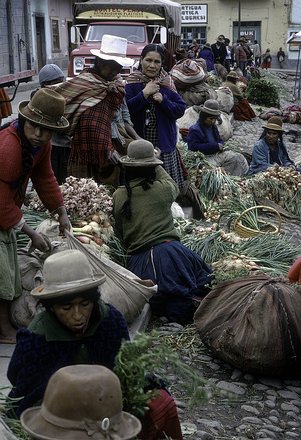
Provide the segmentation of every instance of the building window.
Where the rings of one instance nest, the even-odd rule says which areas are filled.
[[[59,19],[55,18],[51,18],[51,26],[52,44],[52,50],[55,51],[59,51],[60,49],[60,43],[59,24]]]
[[[199,43],[204,44],[206,41],[207,29],[205,26],[201,27],[185,27],[185,26],[181,28],[181,35],[182,33],[181,43],[183,47],[188,47],[192,42],[195,38]]]

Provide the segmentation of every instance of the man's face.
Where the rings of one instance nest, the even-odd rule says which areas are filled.
[[[98,68],[98,73],[103,79],[107,81],[111,81],[115,79],[120,72],[121,72],[123,67],[118,63],[116,61],[110,60],[106,61],[106,59]]]
[[[42,147],[46,145],[50,140],[52,136],[53,132],[51,129],[40,126],[37,124],[28,120],[26,120],[24,126],[24,134],[29,143],[35,148]]]

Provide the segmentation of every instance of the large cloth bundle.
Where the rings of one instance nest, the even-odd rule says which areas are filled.
[[[184,90],[203,81],[206,75],[206,73],[203,68],[201,64],[194,60],[188,59],[180,62],[175,65],[171,70],[170,74],[176,86],[177,90]]]
[[[220,110],[225,112],[228,114],[230,113],[234,105],[234,99],[232,91],[227,87],[220,87],[216,90],[217,96],[217,98],[216,98],[219,103],[219,108]]]
[[[301,304],[301,292],[284,279],[278,278],[273,279],[263,273],[228,281],[220,284],[204,298],[194,315],[194,321],[201,338],[217,357],[244,371],[257,374],[280,376],[286,374],[300,374],[301,360],[301,322],[300,318]]]

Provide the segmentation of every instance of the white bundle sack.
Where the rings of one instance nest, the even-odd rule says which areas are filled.
[[[101,286],[101,298],[104,302],[112,304],[118,310],[122,313],[128,325],[133,322],[141,312],[144,306],[157,291],[157,286],[150,280],[142,280],[128,270],[100,254],[97,254],[78,240],[73,236],[67,232],[67,242],[70,249],[77,249],[83,252],[87,257],[91,265],[93,271],[99,273],[100,269],[106,276],[106,280]]]

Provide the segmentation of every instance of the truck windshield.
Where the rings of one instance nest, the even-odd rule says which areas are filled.
[[[145,26],[141,25],[125,25],[117,24],[119,25],[109,24],[94,24],[89,26],[86,36],[85,40],[88,42],[97,41],[101,41],[104,34],[115,35],[120,37],[125,38],[130,42],[137,43],[146,43]]]

